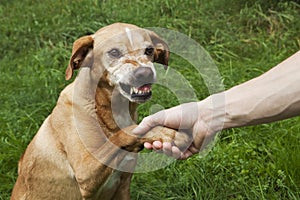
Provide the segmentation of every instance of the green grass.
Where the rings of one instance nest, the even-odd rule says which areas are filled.
[[[1,99],[0,120],[0,199],[8,199],[17,175],[17,162],[44,119],[52,111],[60,91],[69,83],[64,80],[64,73],[70,55],[72,43],[78,37],[95,31],[99,28],[117,21],[131,23],[144,27],[162,27],[181,32],[195,40],[208,51],[219,68],[226,89],[257,76],[266,71],[295,52],[300,49],[300,6],[295,1],[257,0],[246,1],[226,0],[199,0],[191,1],[175,0],[129,1],[113,0],[109,1],[59,0],[38,1],[34,0],[1,0],[0,5],[0,95]],[[300,199],[300,117],[262,126],[240,128],[223,131],[212,149],[204,156],[195,156],[185,161],[178,161],[165,168],[153,172],[136,174],[133,179],[131,190],[133,199],[153,200],[158,199],[264,199]],[[170,63],[171,67],[183,74],[195,90],[199,100],[205,98],[209,93],[203,81],[198,78],[187,62],[173,54]],[[159,104],[168,107],[178,104],[177,97],[165,88],[157,86],[151,101],[141,106],[139,110],[140,120],[149,114],[149,109],[152,104]]]

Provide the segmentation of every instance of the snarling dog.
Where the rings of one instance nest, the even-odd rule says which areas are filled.
[[[135,153],[141,150],[145,141],[151,142],[155,140],[172,142],[179,146],[183,146],[188,138],[179,132],[165,127],[156,127],[141,138],[132,135],[131,131],[135,126],[137,104],[147,101],[151,96],[151,85],[156,81],[156,73],[153,62],[168,66],[169,50],[167,45],[156,33],[129,24],[117,23],[102,28],[92,35],[82,37],[75,41],[73,45],[72,55],[66,71],[66,80],[71,79],[75,70],[81,68],[75,80],[62,91],[53,112],[48,116],[22,156],[19,162],[18,177],[12,193],[11,199],[16,200],[22,199],[31,200],[48,200],[59,199],[63,200],[92,199],[130,199],[130,182],[137,158]]]

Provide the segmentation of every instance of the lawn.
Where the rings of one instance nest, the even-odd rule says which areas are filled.
[[[222,85],[226,89],[257,76],[271,68],[300,49],[300,8],[299,1],[275,0],[202,0],[186,1],[182,0],[148,1],[129,0],[125,1],[119,0],[104,1],[96,0],[49,0],[45,1],[31,0],[1,0],[0,5],[0,83],[0,196],[0,200],[8,200],[17,175],[17,163],[21,155],[43,121],[53,108],[60,92],[70,82],[64,81],[64,73],[68,63],[73,41],[80,36],[92,33],[103,26],[116,22],[132,23],[142,27],[159,27],[182,33],[199,44],[210,54],[221,76]],[[173,162],[164,168],[151,172],[135,174],[131,186],[132,199],[154,200],[191,199],[300,199],[300,117],[279,122],[250,127],[232,129],[221,132],[214,145],[208,151],[184,161]],[[200,77],[188,61],[173,53],[170,59],[170,68],[183,76],[195,93],[197,99],[201,100],[211,93],[206,84],[210,77]],[[170,107],[179,104],[176,94],[164,87],[157,85],[154,89],[153,99],[139,107],[139,120],[151,113],[153,108]],[[214,92],[220,90],[219,86]]]

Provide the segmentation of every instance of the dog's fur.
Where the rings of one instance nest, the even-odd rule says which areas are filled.
[[[156,76],[153,61],[168,66],[169,51],[167,44],[153,32],[129,24],[117,23],[98,30],[95,34],[80,38],[74,42],[72,54],[66,73],[67,80],[72,78],[74,70],[81,68],[75,80],[63,90],[52,113],[48,116],[20,159],[19,164],[18,177],[11,196],[11,200],[48,200],[59,199],[63,200],[90,199],[130,199],[129,185],[136,161],[135,153],[141,150],[145,141],[151,142],[155,140],[174,142],[180,147],[187,139],[185,135],[164,127],[155,127],[141,139],[129,133],[135,126],[133,122],[136,118],[136,105],[145,101],[150,97],[150,84],[155,82]],[[130,95],[129,88],[133,86],[137,90],[141,90],[140,94]]]

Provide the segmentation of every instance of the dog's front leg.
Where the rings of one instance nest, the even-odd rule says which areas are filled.
[[[77,152],[76,158],[73,157],[71,161],[76,180],[78,184],[83,199],[98,199],[100,195],[100,197],[106,196],[107,192],[107,187],[109,179],[116,178],[116,182],[119,182],[120,185],[124,184],[124,187],[121,191],[118,186],[111,190],[122,199],[129,199],[129,192],[130,174],[134,169],[136,161],[136,154],[132,154],[123,148],[117,145],[111,141],[107,139],[97,150],[93,151],[89,151],[85,148],[81,148],[81,151]],[[117,176],[112,176],[113,173],[117,173]],[[128,174],[124,179],[124,174]]]
[[[96,199],[101,196],[107,192],[105,192],[106,182],[112,177],[110,177],[126,155],[127,152],[123,151],[118,147],[109,141],[105,142],[99,149],[93,152],[89,152],[85,155],[75,164],[74,168],[76,180],[80,189],[81,194],[84,199]]]

